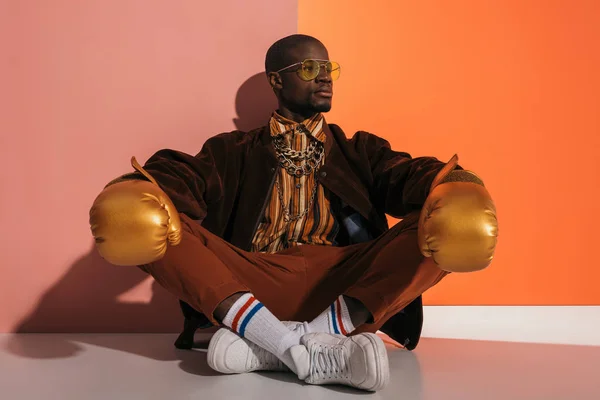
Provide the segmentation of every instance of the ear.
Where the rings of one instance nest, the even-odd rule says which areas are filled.
[[[273,90],[280,90],[283,86],[281,77],[279,73],[275,72],[271,72],[267,74],[269,82],[269,83]]]

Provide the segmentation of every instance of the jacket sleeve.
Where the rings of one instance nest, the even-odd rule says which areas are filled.
[[[362,135],[365,149],[369,162],[373,179],[372,192],[373,201],[378,208],[383,209],[385,213],[397,218],[402,218],[410,212],[421,209],[429,194],[431,185],[436,177],[443,179],[439,174],[447,175],[454,169],[461,170],[460,166],[456,165],[450,168],[444,168],[447,164],[433,157],[422,157],[412,158],[410,154],[393,150],[387,140],[366,132],[360,132],[356,135]]]
[[[185,214],[195,220],[203,220],[206,216],[208,204],[218,201],[223,195],[223,186],[217,162],[225,162],[225,157],[221,154],[227,154],[226,144],[221,135],[207,139],[198,155],[194,156],[176,150],[166,149],[158,151],[147,160],[143,167],[157,182],[173,202],[178,211]],[[136,172],[120,176],[108,185],[130,179],[146,179],[141,173]]]

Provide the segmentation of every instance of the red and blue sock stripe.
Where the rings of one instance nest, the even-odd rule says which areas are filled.
[[[331,304],[330,309],[331,319],[333,331],[336,334],[341,334],[345,336],[348,335],[348,331],[343,323],[341,306],[340,297],[335,302]]]
[[[244,304],[236,314],[233,320],[231,328],[236,332],[242,337],[244,337],[245,331],[247,326],[254,316],[264,305],[260,302],[252,295]]]

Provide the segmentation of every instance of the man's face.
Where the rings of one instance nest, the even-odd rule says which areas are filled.
[[[331,110],[333,91],[333,84],[330,75],[322,64],[318,75],[314,80],[306,81],[300,78],[296,72],[300,66],[294,67],[279,73],[280,79],[280,85],[274,86],[279,89],[279,95],[281,104],[292,111],[306,116],[319,112],[327,112]],[[326,48],[318,42],[307,42],[291,49],[287,53],[288,57],[286,66],[309,59],[324,60],[328,60],[329,56]]]

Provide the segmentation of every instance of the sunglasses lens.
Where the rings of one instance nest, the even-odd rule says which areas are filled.
[[[339,63],[335,62],[328,62],[326,65],[327,71],[330,75],[333,81],[337,80],[340,76],[341,70]]]
[[[301,79],[308,81],[315,79],[318,75],[319,71],[319,63],[315,60],[306,60],[302,63],[302,67],[299,70],[299,74]]]
[[[304,61],[300,69],[298,69],[298,74],[300,78],[306,81],[310,81],[316,78],[320,71],[320,62],[316,60],[309,59]],[[331,77],[334,81],[338,79],[340,75],[340,65],[336,62],[327,62],[323,64],[323,65],[327,72]]]

